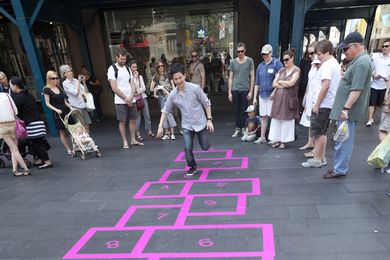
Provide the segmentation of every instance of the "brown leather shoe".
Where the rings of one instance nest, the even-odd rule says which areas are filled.
[[[345,178],[346,176],[347,175],[343,175],[335,174],[333,171],[329,170],[328,170],[326,174],[323,175],[323,179],[336,179]]]

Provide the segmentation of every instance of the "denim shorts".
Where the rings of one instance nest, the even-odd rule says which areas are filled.
[[[331,110],[330,108],[320,108],[318,114],[312,113],[310,118],[311,136],[312,138],[316,138],[326,134],[327,130],[329,126],[330,120],[329,118]]]

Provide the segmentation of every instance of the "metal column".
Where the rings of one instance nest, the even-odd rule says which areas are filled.
[[[269,25],[268,32],[268,40],[269,44],[273,47],[273,54],[274,56],[278,56],[279,44],[279,40],[280,20],[281,4],[281,0],[271,0],[270,11]]]
[[[15,14],[15,18],[14,18],[4,10],[0,10],[4,15],[8,18],[18,27],[23,44],[25,48],[26,53],[33,75],[37,89],[38,93],[42,93],[42,90],[45,85],[45,73],[41,65],[40,58],[38,54],[32,30],[31,28],[33,24],[44,1],[45,0],[40,0],[37,5],[35,9],[32,17],[30,21],[27,21],[24,12],[21,2],[21,0],[11,0],[12,6]],[[52,113],[52,111],[45,105],[42,105],[48,124],[50,131],[52,135],[57,135],[57,131],[55,125]],[[43,95],[39,95],[42,102],[42,104],[45,104],[44,101]]]
[[[303,37],[304,26],[305,16],[306,13],[317,0],[295,0],[294,9],[293,28],[292,32],[291,47],[295,48],[296,52],[295,60],[295,64],[299,64],[302,55]]]

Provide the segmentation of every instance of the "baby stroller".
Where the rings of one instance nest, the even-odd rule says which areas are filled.
[[[98,146],[94,143],[93,139],[89,136],[84,127],[83,122],[84,124],[82,113],[78,110],[71,110],[71,112],[66,115],[62,121],[65,127],[71,135],[72,143],[73,150],[72,148],[72,156],[77,157],[79,152],[81,154],[80,156],[81,160],[85,160],[87,154],[95,154],[96,157],[101,157],[102,155],[100,151],[98,150]]]
[[[12,164],[11,152],[8,146],[3,139],[0,139],[0,168],[3,168],[7,166]],[[28,146],[26,141],[24,140],[19,140],[19,144],[18,145],[19,151],[29,169],[32,165],[32,163],[29,157],[32,157],[29,152]]]

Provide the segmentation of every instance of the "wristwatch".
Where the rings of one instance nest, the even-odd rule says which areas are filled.
[[[209,118],[206,119],[212,121],[213,121],[213,118],[211,117]]]

